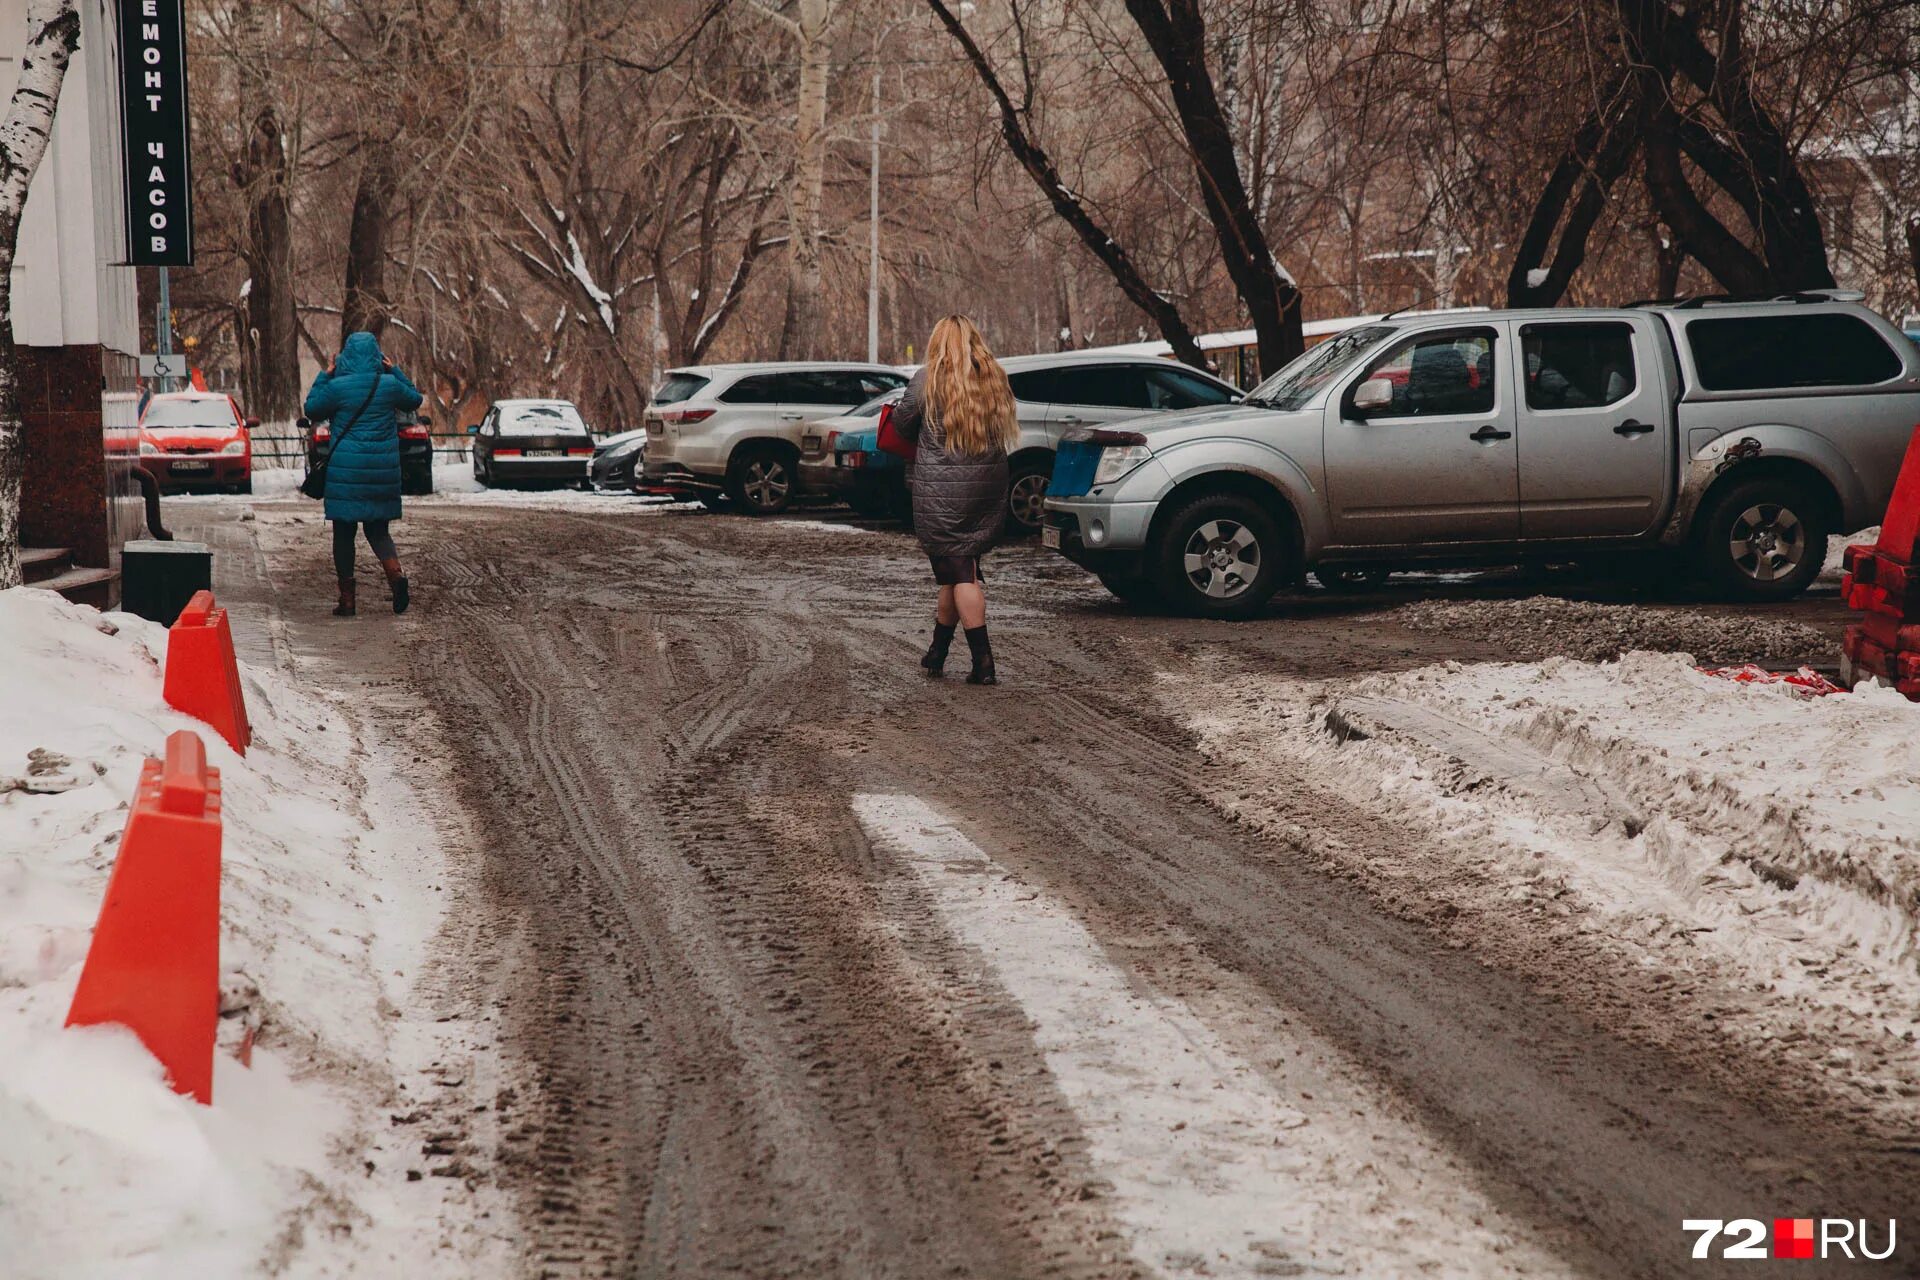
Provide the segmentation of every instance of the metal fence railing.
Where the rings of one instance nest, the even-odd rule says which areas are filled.
[[[252,455],[256,469],[304,469],[306,462],[306,445],[304,437],[296,430],[274,431],[262,426],[251,433]],[[463,433],[434,433],[431,437],[436,464],[467,462],[470,458],[470,437]]]

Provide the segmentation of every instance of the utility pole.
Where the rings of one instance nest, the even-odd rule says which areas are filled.
[[[870,170],[870,246],[866,358],[869,363],[877,363],[879,347],[879,304],[880,236],[879,177],[881,130],[880,103],[882,68],[879,58],[879,45],[876,40],[873,75]]]
[[[169,279],[169,269],[163,266],[158,268],[158,311],[156,325],[156,353],[162,365],[168,364],[172,351],[171,318]],[[171,377],[163,377],[155,379],[160,385],[156,388],[157,392],[172,392]]]

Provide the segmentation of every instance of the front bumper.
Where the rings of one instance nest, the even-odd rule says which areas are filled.
[[[609,455],[597,456],[590,461],[589,477],[597,488],[625,490],[632,488],[638,474],[638,469],[644,457],[644,450],[637,450],[619,456]]]
[[[138,462],[153,473],[163,488],[179,489],[203,486],[229,486],[246,481],[252,472],[250,455],[150,455],[139,456]]]
[[[1116,502],[1103,499],[1061,498],[1048,497],[1045,501],[1045,523],[1061,531],[1063,553],[1069,539],[1092,554],[1139,553],[1147,547],[1153,516],[1159,505],[1156,501]]]

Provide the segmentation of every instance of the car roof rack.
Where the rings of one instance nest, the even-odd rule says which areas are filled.
[[[1641,299],[1626,304],[1628,308],[1660,306],[1676,309],[1701,309],[1710,305],[1725,305],[1779,303],[1814,304],[1864,301],[1865,294],[1857,290],[1835,288],[1816,290],[1792,291],[1768,294],[1706,294],[1666,299]]]

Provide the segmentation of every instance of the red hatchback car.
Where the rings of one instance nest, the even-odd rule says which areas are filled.
[[[140,419],[138,448],[142,463],[157,476],[164,490],[217,489],[240,493],[252,492],[251,430],[259,425],[257,418],[244,418],[231,396],[224,393],[194,391],[156,395],[150,399]]]

